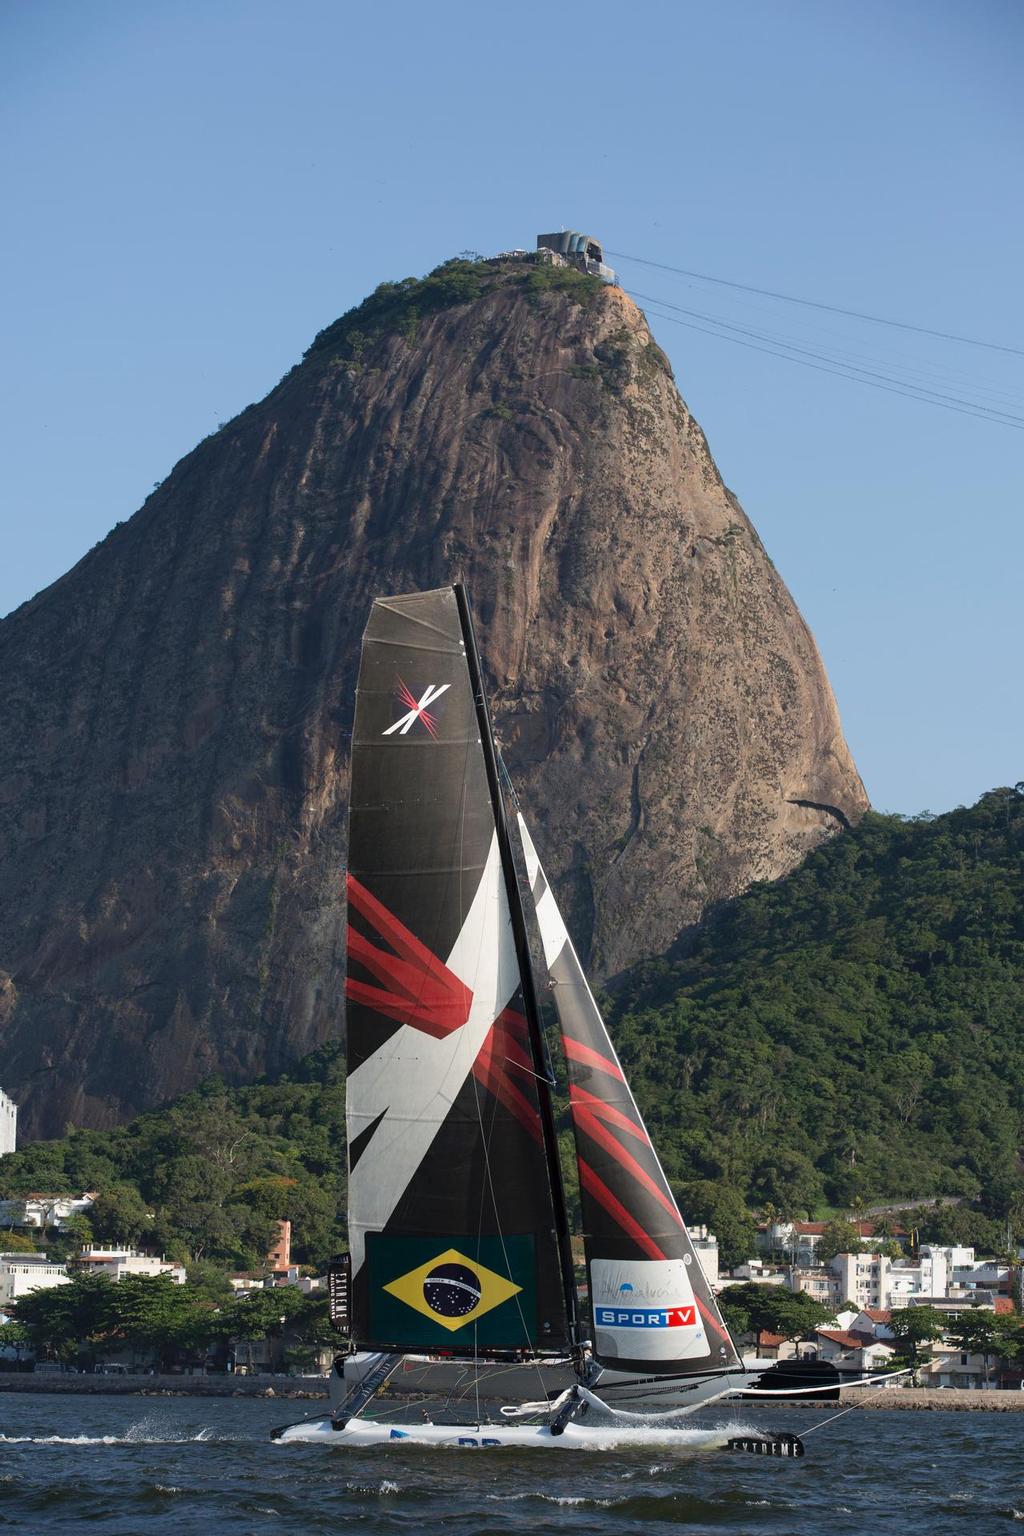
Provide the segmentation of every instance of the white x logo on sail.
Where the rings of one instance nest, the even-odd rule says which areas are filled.
[[[396,733],[406,735],[417,719],[421,719],[431,735],[435,735],[435,722],[429,712],[429,706],[437,700],[451,685],[428,685],[421,698],[417,701],[405,684],[399,680],[399,695],[403,702],[409,705],[408,712],[381,733],[386,736]]]

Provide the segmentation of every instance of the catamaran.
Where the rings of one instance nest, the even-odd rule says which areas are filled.
[[[353,733],[348,877],[347,1082],[349,1256],[331,1275],[334,1309],[351,1337],[353,1352],[335,1373],[329,1415],[274,1431],[280,1441],[326,1439],[339,1446],[418,1442],[474,1446],[561,1446],[695,1438],[674,1421],[727,1394],[754,1388],[773,1362],[745,1367],[715,1300],[590,988],[522,814],[508,809],[466,592],[458,586],[375,600],[363,641]],[[552,1098],[554,1087],[532,955],[554,1002],[566,1072],[582,1214],[589,1321],[578,1294]],[[397,1420],[381,1390],[396,1378],[436,1402]],[[793,1435],[747,1435],[732,1444],[775,1456],[803,1453]]]

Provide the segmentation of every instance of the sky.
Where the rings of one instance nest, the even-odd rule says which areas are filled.
[[[449,256],[532,245],[537,232],[569,226],[603,239],[625,287],[639,294],[729,487],[738,495],[817,638],[869,796],[881,811],[939,812],[1024,777],[1021,590],[1024,579],[1024,349],[1022,153],[1024,10],[1015,0],[737,0],[570,4],[304,0],[9,0],[0,9],[1,287],[0,614],[15,608],[74,564],[204,436],[275,385],[318,331],[384,280],[422,274]],[[992,344],[982,348],[846,317],[642,264],[637,259]]]

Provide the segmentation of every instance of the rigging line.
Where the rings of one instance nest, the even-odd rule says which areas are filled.
[[[870,377],[901,385],[927,396],[976,409],[1024,425],[1024,418],[986,401],[955,396],[916,380],[899,376],[900,364],[888,364],[883,360],[868,358],[864,360],[878,362],[894,371],[882,373],[847,359],[858,355],[847,353],[844,357],[843,350],[819,343],[821,350],[812,350],[775,333],[740,325],[707,313],[680,306],[658,296],[644,295],[634,290],[623,290],[646,302],[655,303],[728,330],[749,337]],[[985,392],[975,388],[976,394]]]
[[[750,328],[733,324],[698,311],[691,310],[655,296],[644,295],[632,290],[626,290],[630,295],[647,303],[655,303],[698,319],[703,319],[726,330],[757,339],[819,361],[832,363],[855,374],[863,374],[868,379],[881,379],[891,384],[899,384],[937,402],[949,402],[986,413],[1015,425],[1024,426],[1024,418],[985,403],[947,394],[911,380],[901,379],[890,374],[883,374],[850,362],[782,340]]]
[[[916,378],[906,381],[917,387],[963,388],[972,394],[990,398],[979,402],[1003,410],[1002,401],[1018,408],[1022,403],[1022,389],[1003,389],[990,380],[978,378],[975,374],[943,364],[921,366],[923,359],[889,351],[881,354],[852,349],[848,344],[851,337],[831,328],[795,317],[789,323],[810,335],[795,337],[769,329],[760,329],[761,338],[787,346],[802,344],[835,356],[833,360],[854,366],[872,364],[893,374],[918,375],[924,382],[919,387]],[[756,317],[773,313],[763,304],[751,304],[740,299],[732,301],[754,312],[754,317],[740,314],[734,323],[743,320],[750,327],[763,327],[764,322]],[[730,324],[727,317],[701,311],[683,310],[717,324]],[[669,301],[660,298],[654,301],[680,308]]]
[[[695,331],[813,369],[881,390],[899,395],[941,408],[988,421],[994,424],[1014,427],[1014,422],[1004,421],[976,409],[965,409],[960,406],[928,399],[907,389],[899,388],[854,375],[835,367],[829,367],[792,356],[780,351],[703,327],[670,315],[658,314],[659,318]]]
[[[888,1390],[888,1386],[884,1384],[874,1392],[867,1393],[862,1401],[855,1402],[807,1429],[800,1432],[803,1437],[833,1422],[849,1413],[862,1409],[872,1398],[879,1397]],[[883,1383],[900,1376],[910,1374],[909,1370],[890,1373],[883,1379]]]
[[[885,355],[850,353],[886,367],[930,375],[942,381],[978,392],[996,395],[1015,403],[1020,403],[1021,392],[1019,387],[1013,390],[1005,389],[990,378],[979,378],[977,374],[937,358],[926,364],[923,355],[887,350]],[[816,316],[792,315],[789,324],[811,333],[808,343],[840,351],[846,350],[840,343],[849,343],[858,333],[840,330],[834,325],[823,324]],[[754,316],[774,316],[777,321],[780,313],[770,305],[735,294],[721,295],[724,302],[736,304],[742,311],[751,311]],[[702,299],[713,296],[687,281],[684,286]],[[764,323],[751,318],[750,324]]]
[[[913,332],[963,344],[1024,357],[1024,349],[937,330],[803,298],[711,276],[605,248],[608,255],[658,269],[779,300]]]

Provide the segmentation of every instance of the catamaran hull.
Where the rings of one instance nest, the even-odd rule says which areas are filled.
[[[518,1404],[539,1399],[553,1399],[577,1380],[570,1361],[492,1363],[476,1370],[471,1363],[407,1356],[400,1361],[388,1380],[388,1394],[403,1397],[429,1396],[453,1402]],[[605,1367],[590,1383],[592,1390],[610,1405],[641,1413],[671,1410],[681,1414],[691,1412],[715,1400],[754,1387],[775,1362],[765,1360],[743,1371],[657,1381]],[[381,1357],[371,1352],[345,1357],[342,1374],[335,1370],[330,1380],[331,1409],[337,1409],[351,1389]]]
[[[429,1424],[401,1426],[354,1419],[337,1431],[327,1419],[291,1425],[278,1436],[275,1444],[320,1443],[351,1450],[379,1446],[426,1446],[459,1449],[647,1449],[655,1446],[689,1452],[726,1448],[729,1437],[726,1431],[614,1425],[594,1427],[570,1423],[556,1436],[547,1425],[531,1426],[518,1425],[450,1426]]]

